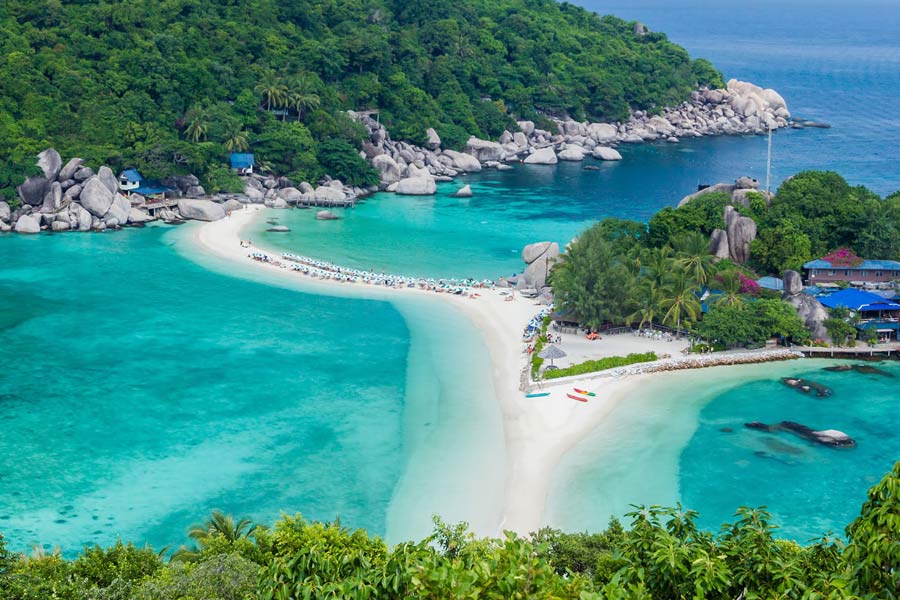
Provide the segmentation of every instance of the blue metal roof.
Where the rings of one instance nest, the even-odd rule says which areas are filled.
[[[251,167],[255,165],[254,155],[251,153],[231,153],[230,158],[231,167],[237,169],[243,169]]]
[[[135,189],[129,191],[136,193],[147,196],[148,195],[153,195],[172,191],[171,188],[160,186],[155,186],[148,185],[144,186],[141,186]]]
[[[783,290],[784,287],[782,279],[770,276],[765,276],[755,281],[761,287],[767,289],[779,291]]]
[[[835,266],[827,261],[821,259],[817,259],[806,263],[802,266],[806,269],[828,269],[857,271],[862,270],[900,270],[900,262],[889,260],[864,260],[860,265],[854,266]]]
[[[126,178],[130,182],[139,182],[143,179],[139,172],[135,169],[126,169],[121,173],[120,178],[122,177]]]
[[[845,289],[827,296],[819,297],[818,299],[820,303],[829,308],[835,308],[841,306],[851,309],[858,312],[866,312],[886,310],[900,310],[900,304],[869,292],[855,289]]]

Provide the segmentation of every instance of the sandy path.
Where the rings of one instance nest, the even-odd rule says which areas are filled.
[[[543,526],[544,508],[554,470],[563,455],[595,428],[597,424],[647,376],[643,375],[614,379],[570,381],[545,388],[551,395],[539,398],[527,398],[519,388],[521,373],[527,362],[521,339],[523,328],[541,307],[533,301],[516,296],[514,301],[506,301],[499,291],[480,290],[481,298],[473,299],[409,288],[396,289],[315,279],[273,264],[255,261],[247,256],[250,251],[265,252],[274,258],[280,257],[280,252],[254,246],[249,249],[241,246],[241,230],[268,211],[260,206],[250,206],[221,220],[197,226],[193,232],[193,242],[202,250],[223,259],[264,270],[290,281],[298,288],[328,295],[372,298],[389,301],[401,294],[417,294],[445,302],[450,302],[470,318],[484,337],[491,357],[496,398],[485,398],[484,402],[499,402],[502,411],[508,459],[503,516],[497,527],[497,533],[507,529],[524,535]],[[587,388],[598,394],[587,403],[571,400],[565,395],[573,387]]]

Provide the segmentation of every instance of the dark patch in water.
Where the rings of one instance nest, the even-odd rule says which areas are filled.
[[[720,429],[720,431],[725,433],[729,433],[733,432],[733,428],[729,427],[724,427]]]
[[[54,523],[59,524],[63,524],[67,523],[67,520],[65,519],[58,519],[54,521]]]
[[[96,515],[94,515],[90,518],[95,521],[100,519],[99,518],[97,515]]]

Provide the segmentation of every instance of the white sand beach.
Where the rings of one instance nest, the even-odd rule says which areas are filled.
[[[381,286],[316,279],[271,263],[257,261],[247,256],[251,252],[265,252],[276,259],[281,253],[256,246],[249,248],[242,246],[241,230],[268,211],[260,206],[250,206],[219,221],[201,224],[193,230],[194,242],[204,251],[234,263],[261,269],[292,282],[292,286],[317,293],[370,298],[390,301],[401,294],[416,294],[452,304],[467,315],[484,337],[491,357],[496,398],[483,398],[484,402],[498,402],[502,411],[508,462],[502,516],[496,526],[495,535],[507,529],[524,535],[544,525],[543,517],[548,490],[554,471],[563,455],[592,431],[621,402],[626,400],[649,374],[638,374],[615,377],[586,376],[582,378],[547,382],[540,391],[550,392],[548,396],[527,399],[520,388],[522,372],[528,362],[521,336],[525,325],[542,308],[536,301],[516,295],[514,301],[507,301],[500,290],[479,289],[480,297],[472,298],[411,288],[395,289]],[[600,355],[627,354],[631,352],[662,351],[679,356],[683,344],[656,340],[644,340],[625,333],[596,342]],[[566,394],[576,387],[597,393],[587,402],[572,401]]]

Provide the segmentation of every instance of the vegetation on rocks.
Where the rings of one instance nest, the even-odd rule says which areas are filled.
[[[630,108],[651,110],[686,100],[697,85],[723,86],[720,74],[706,61],[692,59],[660,33],[636,34],[629,23],[552,0],[432,0],[411,3],[394,0],[272,2],[268,0],[169,0],[162,3],[145,0],[87,2],[28,0],[2,4],[0,19],[0,191],[10,198],[12,188],[33,172],[33,156],[50,145],[66,156],[81,156],[91,165],[138,166],[148,178],[174,172],[196,172],[210,187],[227,151],[253,151],[279,174],[312,181],[336,164],[349,164],[360,147],[364,132],[347,117],[345,110],[377,109],[394,138],[424,143],[427,127],[434,127],[448,146],[461,147],[470,134],[488,138],[516,128],[512,116],[540,120],[541,114],[610,120],[626,118]],[[343,141],[324,150],[319,146],[327,140]]]
[[[509,533],[498,539],[477,539],[464,524],[450,526],[435,518],[434,534],[419,542],[403,542],[392,547],[361,530],[352,531],[336,523],[307,522],[299,516],[285,516],[270,529],[250,526],[220,515],[207,522],[211,527],[196,538],[200,545],[190,559],[168,560],[153,550],[119,542],[109,549],[87,548],[74,560],[64,560],[58,553],[36,552],[28,556],[8,552],[0,536],[0,600],[91,599],[120,600],[217,599],[280,600],[309,598],[399,599],[404,598],[537,598],[595,600],[638,600],[681,598],[897,599],[900,585],[900,466],[899,462],[869,493],[858,518],[847,527],[845,539],[828,535],[805,546],[773,537],[778,531],[765,509],[740,508],[735,520],[714,533],[698,529],[696,512],[687,509],[636,506],[628,529],[615,520],[601,533],[567,533],[545,528],[526,538]]]

